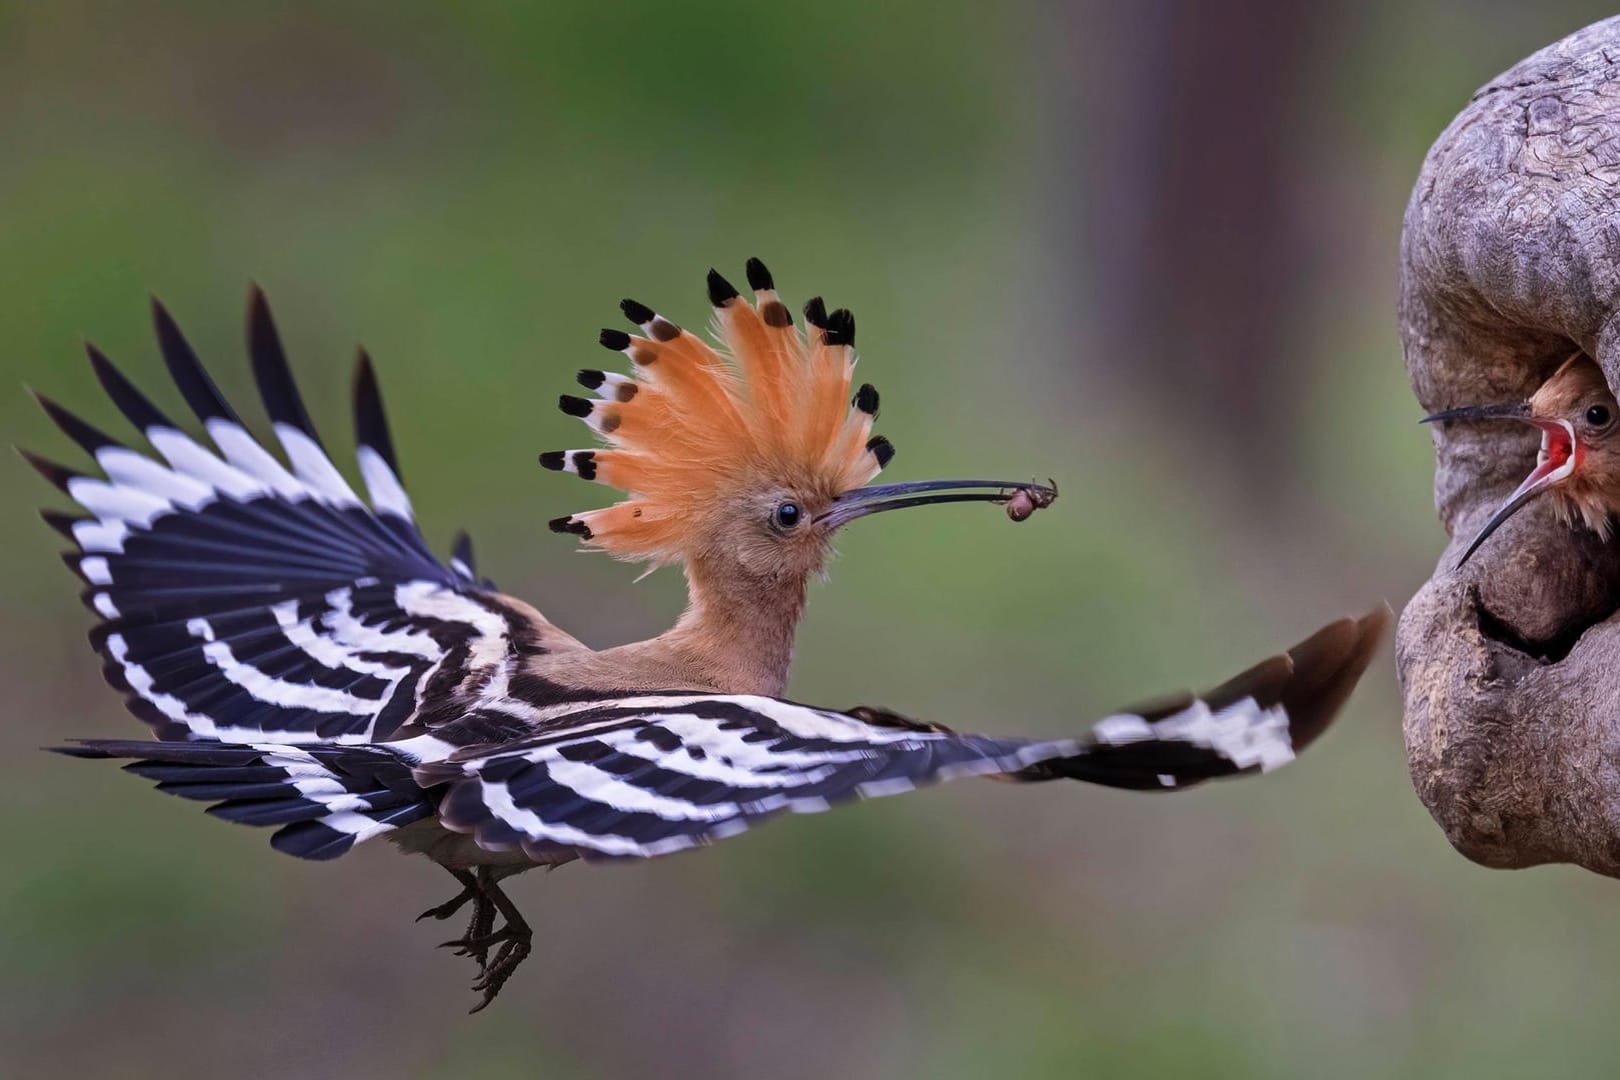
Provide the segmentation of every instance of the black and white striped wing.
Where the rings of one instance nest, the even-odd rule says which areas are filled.
[[[778,813],[821,811],[849,799],[899,793],[939,780],[980,774],[1024,782],[1063,779],[1155,791],[1179,790],[1207,780],[1267,771],[1289,762],[1330,724],[1374,654],[1388,611],[1332,624],[1286,654],[1267,660],[1206,694],[1108,716],[1084,738],[1035,741],[959,734],[870,707],[839,713],[765,697],[703,694],[646,694],[537,710],[521,724],[488,709],[422,733],[420,726],[387,743],[360,746],[245,740],[241,743],[90,741],[59,749],[77,757],[136,759],[128,770],[157,781],[165,793],[211,802],[210,813],[238,823],[278,828],[271,842],[279,851],[305,858],[334,859],[365,839],[432,817],[494,851],[521,850],[537,860],[658,856],[720,839]]]
[[[460,542],[450,568],[434,557],[419,534],[397,470],[370,360],[361,353],[354,388],[359,470],[368,490],[369,506],[357,496],[326,454],[298,395],[264,297],[255,290],[249,315],[249,345],[254,375],[287,464],[257,442],[218,391],[167,312],[154,305],[157,333],[168,370],[213,443],[212,449],[174,424],[92,346],[89,359],[104,389],[157,453],[153,457],[125,446],[42,397],[50,417],[96,461],[105,477],[87,476],[28,454],[29,461],[89,513],[84,517],[45,512],[46,519],[78,545],[65,559],[87,584],[84,600],[103,620],[91,635],[110,681],[128,695],[131,709],[163,739],[203,738],[247,742],[370,742],[388,738],[427,710],[456,715],[486,692],[498,695],[517,651],[537,645],[533,620],[475,581],[469,547]]]
[[[481,848],[521,849],[540,861],[571,857],[650,857],[682,850],[743,831],[752,823],[780,812],[816,812],[851,799],[896,793],[951,777],[1010,772],[1049,758],[1078,752],[1078,741],[1030,742],[881,726],[854,716],[757,696],[636,696],[555,718],[549,732],[487,750],[463,750],[446,761],[418,766],[415,775],[425,789],[449,784],[439,806],[440,821],[450,829],[473,834]]]
[[[513,744],[458,750],[443,745],[445,760],[419,764],[414,774],[426,790],[447,784],[439,804],[440,822],[492,850],[521,849],[534,858],[658,856],[721,839],[779,813],[820,811],[850,799],[901,793],[941,779],[991,775],[1018,781],[1073,779],[1110,786],[1160,791],[1182,789],[1210,779],[1264,772],[1288,763],[1332,722],[1374,654],[1389,616],[1385,608],[1360,619],[1340,619],[1285,654],[1266,660],[1206,694],[1106,717],[1081,739],[1029,740],[960,734],[869,707],[841,713],[759,696],[674,695],[630,697],[556,717],[534,736]],[[434,757],[432,739],[407,748],[417,757]]]

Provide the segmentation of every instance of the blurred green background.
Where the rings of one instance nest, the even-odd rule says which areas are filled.
[[[552,406],[628,294],[692,324],[706,319],[702,272],[763,256],[793,302],[818,292],[859,314],[864,376],[882,388],[895,479],[961,475],[1057,477],[1065,498],[1024,527],[966,508],[888,516],[852,530],[804,625],[791,694],[830,706],[869,702],[993,732],[1063,733],[1121,703],[1220,678],[1338,614],[1411,595],[1442,545],[1430,502],[1431,453],[1405,382],[1392,313],[1399,217],[1426,147],[1476,87],[1516,60],[1607,12],[1598,3],[1054,4],[83,4],[0,4],[0,330],[5,438],[76,460],[19,388],[26,381],[113,427],[78,348],[90,337],[171,406],[146,320],[147,293],[164,297],[238,403],[248,403],[240,308],[250,280],[269,292],[318,423],[342,446],[348,366],[358,341],[378,358],[406,476],[430,538],[472,530],[485,572],[593,645],[656,633],[679,611],[681,582],[576,552],[543,523],[608,493],[535,467],[536,451],[579,444],[580,428]],[[82,642],[89,620],[34,508],[54,495],[20,463],[0,471],[0,523],[5,861],[0,877],[0,1073],[10,1076],[594,1077],[1589,1076],[1610,1070],[1620,1001],[1620,890],[1581,871],[1487,872],[1454,855],[1409,788],[1387,649],[1342,722],[1297,768],[1169,799],[1064,786],[966,784],[784,823],[690,857],[521,878],[512,889],[539,931],[538,953],[489,1012],[468,1020],[467,963],[432,948],[448,928],[409,921],[448,893],[444,874],[376,843],[335,864],[303,864],[120,773],[36,752],[63,737],[138,735]]]

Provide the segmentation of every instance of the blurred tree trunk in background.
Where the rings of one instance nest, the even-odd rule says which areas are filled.
[[[1299,185],[1312,135],[1309,103],[1319,92],[1319,51],[1342,6],[1271,0],[1215,5],[1197,0],[1154,0],[1131,5],[1088,3],[1066,7],[1065,52],[1058,65],[1059,169],[1078,183],[1057,195],[1066,207],[1068,279],[1086,290],[1094,323],[1088,346],[1130,394],[1140,395],[1171,434],[1238,467],[1293,444],[1291,402],[1302,385],[1294,351],[1302,322],[1295,314],[1311,294],[1304,270],[1311,264],[1312,204]]]

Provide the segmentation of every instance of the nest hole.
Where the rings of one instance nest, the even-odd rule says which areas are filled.
[[[1593,619],[1576,619],[1550,637],[1528,638],[1518,632],[1506,621],[1490,610],[1475,593],[1475,606],[1478,629],[1485,638],[1534,660],[1541,665],[1555,664],[1566,658],[1586,631],[1605,620],[1601,618]]]

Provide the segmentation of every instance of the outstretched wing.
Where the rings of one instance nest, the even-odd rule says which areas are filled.
[[[103,619],[91,635],[109,681],[127,695],[131,709],[165,740],[202,738],[257,743],[363,743],[389,739],[407,725],[457,717],[474,707],[498,708],[518,656],[542,650],[549,626],[529,609],[476,582],[469,545],[461,540],[449,568],[433,556],[417,528],[399,476],[373,370],[361,352],[353,386],[358,463],[371,503],[362,502],[327,456],[296,389],[266,302],[256,289],[250,303],[248,334],[253,373],[287,465],[256,441],[219,392],[166,310],[153,304],[157,333],[167,368],[214,445],[212,450],[170,421],[95,348],[88,350],[95,373],[112,400],[163,460],[130,449],[43,397],[40,402],[60,428],[95,459],[106,478],[86,476],[26,453],[27,460],[89,513],[79,517],[47,511],[44,518],[78,545],[64,559],[87,583],[84,600]]]
[[[137,759],[128,769],[173,795],[215,803],[209,813],[238,823],[279,827],[271,842],[279,850],[305,858],[332,859],[366,839],[433,816],[490,850],[521,850],[539,861],[663,855],[732,835],[775,813],[820,811],[850,799],[900,793],[931,782],[976,774],[1029,782],[1065,778],[1127,788],[1172,790],[1220,777],[1262,772],[1289,762],[1331,722],[1377,648],[1388,610],[1332,624],[1285,655],[1270,659],[1203,696],[1107,717],[1085,738],[1036,741],[960,734],[871,708],[832,712],[767,697],[699,694],[640,695],[546,710],[546,719],[505,728],[529,731],[520,741],[458,748],[457,741],[475,730],[499,737],[499,720],[475,714],[459,725],[376,745],[356,746],[265,741],[164,743],[93,740],[60,750],[79,757]]]
[[[1286,764],[1330,723],[1368,664],[1389,615],[1384,610],[1331,624],[1286,655],[1266,661],[1202,697],[1103,719],[1087,738],[1034,741],[959,734],[868,708],[840,713],[757,696],[669,695],[625,698],[554,718],[537,734],[520,742],[458,751],[444,760],[417,765],[416,780],[427,790],[447,785],[439,805],[440,822],[492,850],[521,849],[534,858],[657,856],[725,838],[779,812],[817,812],[849,799],[900,793],[934,781],[983,774],[1030,781],[1066,778],[1129,788],[1172,790],[1213,778],[1261,772]],[[426,755],[432,748],[418,743],[409,750]]]
[[[417,766],[416,779],[426,789],[448,784],[439,806],[440,821],[450,829],[473,834],[481,848],[496,850],[520,848],[542,862],[572,855],[648,857],[670,853],[740,832],[757,820],[782,811],[813,812],[852,798],[901,792],[940,778],[1012,771],[1046,759],[1080,751],[1077,740],[1037,743],[881,727],[849,714],[820,710],[764,696],[636,696],[557,718],[551,731],[485,751],[464,751],[445,761]]]

